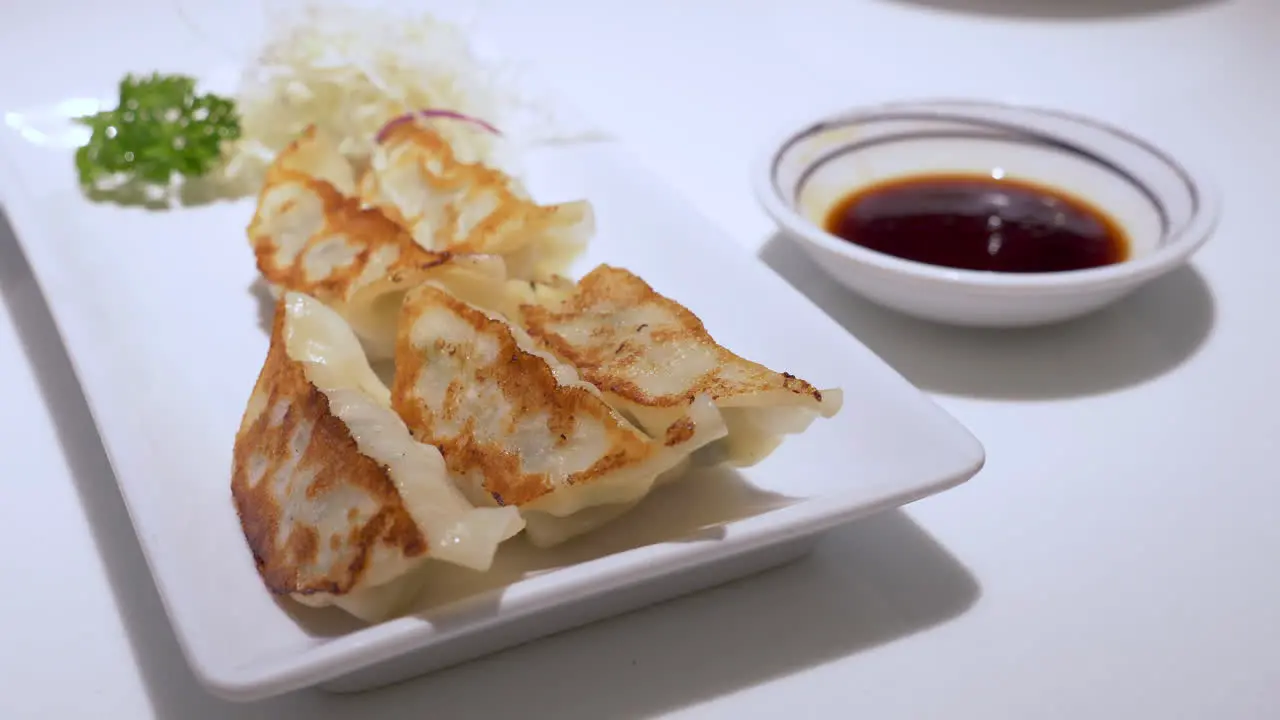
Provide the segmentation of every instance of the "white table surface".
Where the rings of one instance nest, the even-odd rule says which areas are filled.
[[[1280,435],[1279,245],[1273,214],[1280,188],[1280,5],[1274,0],[770,0],[493,2],[490,28],[681,191],[971,428],[988,448],[988,468],[965,487],[835,532],[812,558],[778,571],[565,634],[380,692],[343,698],[309,691],[246,707],[216,701],[195,685],[167,625],[86,406],[29,270],[6,227],[0,230],[0,522],[0,576],[7,580],[0,611],[0,718],[395,718],[812,717],[919,718],[1280,718],[1280,473],[1267,446]],[[1002,334],[934,328],[883,312],[840,291],[779,240],[750,197],[746,176],[752,157],[785,111],[919,95],[976,96],[1047,103],[1100,116],[1207,159],[1228,201],[1220,232],[1193,263],[1109,311],[1062,328]],[[104,48],[192,41],[146,35],[149,13],[174,13],[166,2],[99,3],[46,0],[6,4],[0,15],[0,106],[50,100],[47,78],[80,72],[110,84],[119,73]],[[68,13],[93,14],[92,36],[63,21]]]

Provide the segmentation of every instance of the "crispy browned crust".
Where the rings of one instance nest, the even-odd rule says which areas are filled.
[[[521,309],[523,324],[529,333],[550,348],[560,358],[577,367],[584,378],[602,390],[646,407],[670,407],[689,403],[696,395],[705,394],[716,400],[773,390],[784,390],[821,401],[821,393],[810,384],[788,373],[779,373],[737,355],[715,341],[697,316],[680,304],[655,292],[644,280],[626,270],[601,264],[579,282],[576,291],[559,307],[524,305]],[[715,368],[697,378],[678,393],[651,395],[632,381],[639,362],[650,348],[669,343],[695,343],[713,352],[718,360]],[[651,307],[667,320],[658,325],[621,326],[613,319],[621,309]],[[593,328],[587,340],[573,343],[555,330],[560,323],[586,320]]]
[[[531,413],[548,412],[548,428],[566,442],[580,420],[605,424],[609,451],[587,469],[567,477],[568,485],[593,482],[607,473],[648,459],[656,448],[644,437],[623,427],[611,410],[598,396],[581,387],[560,385],[544,359],[520,349],[508,326],[436,288],[424,285],[408,293],[402,308],[401,330],[396,348],[396,375],[392,392],[393,406],[419,441],[438,446],[450,470],[460,476],[478,472],[484,477],[483,488],[501,505],[524,505],[556,489],[548,476],[524,471],[519,457],[498,441],[481,441],[474,436],[476,421],[459,402],[464,382],[495,382],[512,408],[504,432],[514,432],[517,420]],[[487,366],[472,365],[470,376],[455,378],[447,389],[443,419],[458,421],[463,430],[454,437],[437,433],[434,412],[413,392],[423,369],[436,358],[469,350],[439,338],[427,347],[416,347],[411,340],[411,327],[431,307],[444,307],[482,334],[497,340],[499,348],[495,361]]]
[[[504,252],[512,233],[538,233],[556,222],[558,214],[567,210],[568,206],[540,206],[515,192],[508,174],[481,163],[466,163],[458,160],[447,140],[437,132],[413,123],[403,123],[389,132],[382,144],[397,153],[412,153],[418,156],[421,168],[432,168],[432,172],[421,172],[420,177],[432,192],[443,195],[459,194],[458,200],[444,206],[441,215],[432,219],[432,247],[460,254],[480,254]],[[496,197],[495,207],[460,240],[458,226],[461,208],[483,197]],[[389,219],[404,227],[411,227],[422,218],[406,217],[391,203],[379,203]],[[363,182],[376,184],[376,177],[368,173]]]
[[[269,170],[258,200],[258,209],[247,230],[259,271],[268,282],[282,289],[306,293],[326,303],[348,299],[357,286],[370,262],[378,252],[392,251],[396,258],[382,276],[426,271],[449,261],[451,254],[431,252],[418,245],[405,229],[377,209],[361,207],[359,199],[345,196],[329,183],[286,167],[288,154],[298,151],[299,143],[314,140],[314,129],[310,129],[279,154],[280,158]],[[323,225],[319,231],[311,235],[292,262],[277,262],[277,240],[268,232],[265,202],[269,194],[289,185],[299,197],[310,194],[319,199],[323,209]],[[310,251],[336,238],[342,238],[353,256],[350,262],[337,267],[323,277],[310,277],[303,261]],[[277,211],[283,214],[296,205],[297,200],[286,200]]]
[[[696,425],[692,419],[688,417],[683,417],[670,424],[664,434],[664,444],[668,447],[675,447],[691,440],[694,436],[697,429]]]
[[[345,594],[360,584],[373,551],[381,544],[410,559],[427,554],[429,544],[405,508],[393,482],[376,462],[360,453],[344,422],[331,414],[326,397],[307,380],[302,366],[288,358],[283,337],[284,311],[283,302],[277,306],[269,352],[254,389],[254,397],[235,442],[231,489],[242,529],[264,583],[274,594]],[[325,504],[331,494],[354,487],[373,499],[379,509],[368,518],[360,518],[354,508],[347,514],[348,531],[321,538],[315,526],[308,524],[305,503]],[[280,477],[287,467],[295,432],[308,423],[313,427],[296,469],[286,477]],[[272,425],[273,410],[280,402],[288,405],[281,422]],[[256,485],[251,485],[250,472],[265,465],[265,471]],[[311,482],[303,489],[293,485],[309,477]],[[321,547],[331,562],[321,563]],[[286,533],[280,541],[283,523]],[[253,418],[253,408],[261,408]]]

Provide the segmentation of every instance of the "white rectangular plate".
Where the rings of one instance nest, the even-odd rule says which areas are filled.
[[[267,346],[260,299],[249,290],[257,275],[243,230],[253,212],[250,200],[163,212],[87,202],[76,189],[69,150],[35,146],[16,133],[0,130],[0,198],[49,303],[106,447],[141,544],[180,644],[200,681],[219,696],[246,701],[320,683],[338,691],[371,687],[775,564],[804,551],[818,533],[862,515],[935,493],[969,478],[983,465],[983,449],[969,433],[847,333],[615,146],[602,144],[545,152],[528,162],[532,189],[544,201],[587,196],[598,210],[599,234],[579,269],[604,261],[627,267],[691,308],[725,346],[776,369],[789,371],[821,387],[843,387],[846,407],[834,420],[820,421],[748,472],[706,472],[661,491],[616,525],[551,552],[537,552],[520,541],[503,548],[494,572],[483,575],[442,567],[416,615],[362,629],[335,611],[288,612],[268,595],[257,576],[230,501],[229,474],[233,437]]]

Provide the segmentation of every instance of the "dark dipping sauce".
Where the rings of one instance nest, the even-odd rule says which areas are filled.
[[[926,175],[894,179],[852,193],[829,212],[824,227],[829,232],[852,243],[899,258],[950,268],[1009,273],[1046,273],[1096,268],[1122,262],[1129,257],[1129,243],[1123,230],[1105,214],[1082,201],[1060,191],[1019,180],[1001,179],[980,175]]]

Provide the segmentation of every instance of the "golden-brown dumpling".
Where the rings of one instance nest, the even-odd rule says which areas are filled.
[[[601,506],[625,506],[646,495],[660,475],[677,467],[692,451],[725,435],[723,422],[708,400],[694,400],[690,410],[651,438],[614,411],[594,387],[580,379],[574,369],[536,348],[524,332],[496,315],[466,303],[430,283],[409,292],[403,304],[392,404],[418,440],[438,447],[453,474],[473,502],[520,507],[532,541],[550,545],[599,524],[578,519],[554,522],[589,509],[603,521],[611,517]]]
[[[449,285],[456,282],[469,288],[504,283],[507,269],[502,259],[493,255],[458,256],[445,252],[430,252],[413,242],[405,230],[375,209],[360,208],[358,199],[344,195],[330,180],[350,183],[350,168],[342,169],[346,160],[311,130],[283,151],[268,173],[254,217],[248,229],[260,273],[276,289],[306,293],[324,302],[349,320],[373,359],[388,359],[393,353],[400,298],[407,289],[429,279]]]
[[[693,312],[654,291],[645,281],[626,270],[602,265],[580,280],[574,292],[563,301],[524,305],[521,320],[529,334],[562,360],[577,367],[583,378],[601,390],[608,401],[648,432],[657,432],[689,413],[695,397],[711,397],[728,425],[728,436],[702,453],[709,459],[744,467],[760,461],[781,443],[785,435],[803,432],[815,418],[833,416],[843,403],[840,390],[819,390],[793,375],[777,372],[736,355],[716,342]]]
[[[263,581],[271,591],[310,605],[336,605],[367,621],[380,620],[402,602],[413,571],[428,557],[483,571],[489,567],[499,543],[519,532],[523,524],[515,509],[475,508],[456,487],[438,450],[413,440],[402,420],[391,410],[389,391],[373,373],[353,333],[342,318],[315,299],[288,292],[278,305],[268,354],[236,436],[231,487],[242,528]]]
[[[445,139],[434,130],[409,122],[393,128],[374,150],[369,167],[360,181],[360,196],[365,205],[376,208],[408,230],[416,242],[428,251],[473,254],[496,254],[505,257],[511,277],[541,280],[564,271],[584,248],[594,231],[594,214],[586,200],[542,207],[528,198],[513,177],[484,164],[460,162]]]

